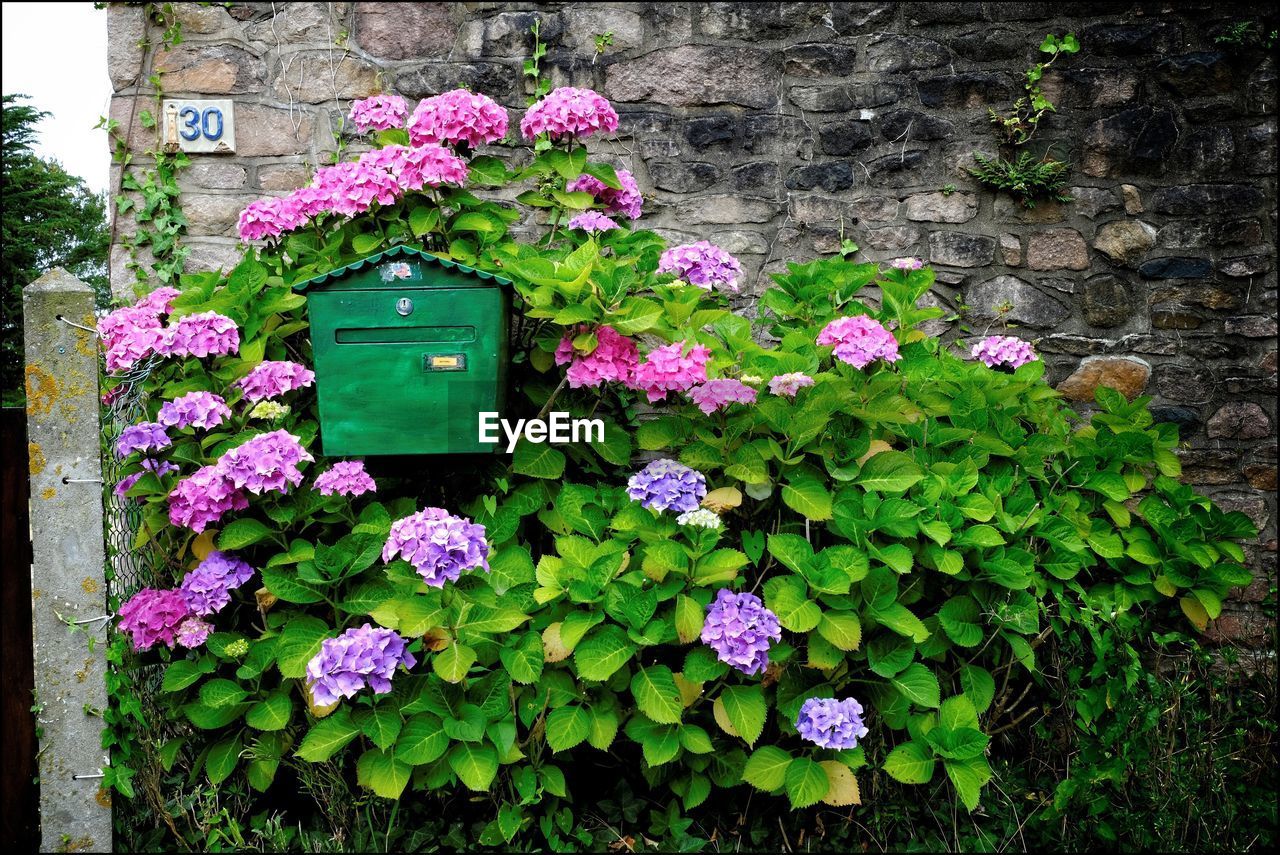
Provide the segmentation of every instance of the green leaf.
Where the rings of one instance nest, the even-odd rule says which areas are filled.
[[[374,250],[382,243],[383,239],[380,235],[370,234],[357,234],[352,239],[352,249],[358,255],[366,255],[370,253]]]
[[[807,585],[803,580],[793,576],[771,578],[765,585],[765,600],[768,608],[775,613],[781,626],[792,632],[807,632],[818,626],[822,616],[821,608],[807,597]]]
[[[877,492],[904,492],[923,478],[924,474],[918,465],[905,453],[897,451],[886,451],[874,455],[863,465],[855,481],[866,490]]]
[[[693,573],[694,583],[699,586],[722,585],[733,581],[741,568],[746,566],[748,560],[745,554],[735,549],[720,548],[697,560]]]
[[[367,751],[357,760],[357,782],[381,797],[391,799],[398,799],[407,785],[412,771],[411,766],[396,759],[394,755],[375,748]]]
[[[384,751],[388,751],[395,742],[401,730],[403,723],[400,714],[397,710],[387,706],[379,706],[371,709],[361,710],[355,715],[355,719],[363,732],[376,746]]]
[[[907,698],[918,705],[926,708],[935,709],[940,706],[940,686],[937,678],[927,666],[921,663],[913,663],[890,682]]]
[[[625,631],[614,624],[608,624],[595,630],[576,646],[574,653],[574,661],[578,675],[583,680],[601,682],[607,680],[633,656],[637,647],[630,642]]]
[[[276,690],[265,699],[258,702],[251,706],[245,716],[246,724],[258,730],[265,731],[277,731],[282,729],[289,723],[293,710],[293,704],[290,694],[284,690]]]
[[[617,712],[611,709],[603,709],[595,706],[588,709],[591,716],[590,730],[587,737],[589,744],[600,750],[607,750],[613,742],[619,727],[619,721]]]
[[[200,702],[204,705],[211,708],[219,708],[237,705],[247,696],[247,691],[240,687],[236,682],[223,678],[219,678],[208,681],[201,686],[199,694]]]
[[[543,443],[537,444],[521,439],[513,453],[512,469],[515,473],[543,479],[559,479],[563,474],[566,462],[564,454],[549,444]]]
[[[261,571],[263,583],[267,590],[285,602],[299,604],[308,604],[321,602],[324,598],[322,594],[298,579],[298,570],[292,566],[265,567]]]
[[[524,634],[511,646],[502,648],[499,653],[503,665],[514,682],[524,684],[534,684],[541,676],[544,664],[544,650],[539,633],[530,631]]]
[[[829,611],[823,614],[817,628],[819,634],[839,650],[846,651],[853,651],[859,648],[862,635],[861,623],[857,615],[850,613],[842,613]]]
[[[825,771],[820,764],[804,757],[794,759],[788,766],[785,773],[785,785],[787,794],[793,809],[804,808],[817,803],[827,794],[830,784]]]
[[[591,728],[591,716],[586,707],[574,704],[559,707],[551,711],[546,720],[546,734],[547,742],[555,753],[575,747],[588,738]]]
[[[220,532],[218,539],[218,549],[226,551],[236,551],[259,542],[273,535],[274,531],[257,520],[249,518],[233,520]]]
[[[395,755],[398,760],[413,766],[418,766],[434,762],[443,756],[449,745],[448,735],[443,731],[440,718],[428,713],[419,713],[405,721],[396,742]]]
[[[346,745],[361,732],[351,720],[349,712],[343,708],[314,724],[295,751],[295,755],[308,762],[322,762],[330,758],[333,754]]]
[[[473,791],[484,792],[488,790],[497,773],[498,761],[496,750],[491,746],[484,744],[459,743],[452,748],[448,755],[448,763],[463,784]]]
[[[466,645],[460,644],[455,641],[451,643],[443,650],[436,654],[432,661],[432,668],[441,678],[451,683],[460,683],[465,677],[477,657],[476,651]]]
[[[286,624],[276,647],[276,662],[281,675],[286,678],[301,678],[305,676],[306,665],[319,650],[324,639],[329,635],[330,629],[323,621],[313,617],[299,617],[291,620]]]
[[[687,644],[699,638],[705,622],[705,615],[704,608],[693,599],[682,594],[677,596],[674,619],[677,636],[681,642]]]
[[[978,623],[980,611],[977,603],[970,596],[959,596],[952,598],[945,603],[938,613],[939,623],[948,637],[956,644],[963,647],[975,647],[982,643],[984,635],[982,628]]]
[[[680,693],[671,671],[667,666],[656,665],[645,668],[640,668],[631,680],[631,691],[639,709],[655,722],[662,724],[674,724],[679,722],[683,708]]]
[[[886,759],[884,765],[885,772],[894,779],[904,784],[923,784],[930,781],[934,772],[936,761],[927,747],[917,742],[909,741],[894,748]]]
[[[990,706],[993,701],[995,692],[995,682],[989,671],[979,666],[966,665],[961,668],[960,677],[961,685],[965,695],[971,702],[977,713],[985,712]]]
[[[975,758],[967,760],[944,760],[944,767],[955,788],[962,803],[970,811],[976,810],[979,802],[981,789],[990,779],[992,775],[990,768],[985,758]]]
[[[922,643],[930,636],[930,632],[921,620],[901,603],[894,602],[882,607],[872,607],[871,612],[880,623],[898,633],[911,638],[918,643]]]
[[[752,754],[744,766],[742,776],[743,780],[760,790],[771,792],[780,789],[786,781],[788,768],[794,760],[787,751],[775,746],[763,746]]]
[[[162,691],[167,692],[176,692],[188,687],[196,682],[208,672],[194,661],[183,659],[176,661],[169,665],[165,672],[162,683]]]
[[[819,480],[811,476],[802,476],[798,475],[789,480],[782,488],[781,494],[784,503],[808,519],[814,521],[823,521],[832,519],[833,500],[830,493]]]
[[[761,735],[766,719],[768,707],[761,687],[757,685],[725,687],[719,697],[728,718],[737,734],[751,746]]]
[[[210,782],[216,786],[224,782],[231,774],[238,764],[243,745],[240,735],[236,734],[214,744],[210,749],[205,762],[205,770]]]

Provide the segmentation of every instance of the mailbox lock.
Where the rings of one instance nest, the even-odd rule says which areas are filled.
[[[398,299],[396,306],[397,313],[402,316],[407,316],[412,313],[414,308],[412,300],[406,296]]]

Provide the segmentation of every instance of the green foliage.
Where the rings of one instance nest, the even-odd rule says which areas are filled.
[[[979,153],[973,153],[979,167],[967,170],[983,184],[1018,197],[1025,208],[1033,208],[1038,200],[1050,200],[1068,203],[1072,198],[1066,190],[1069,164],[1053,159],[1047,155],[1038,159],[1031,152],[1022,151],[1012,160],[1000,156],[988,158]]]
[[[1015,101],[1010,113],[1004,115],[988,110],[992,124],[996,126],[1004,142],[1016,146],[1025,145],[1035,134],[1041,120],[1047,113],[1056,112],[1056,108],[1043,93],[1040,84],[1044,73],[1061,55],[1078,53],[1080,46],[1073,32],[1061,37],[1051,34],[1046,36],[1038,50],[1051,56],[1047,62],[1037,63],[1025,72],[1024,96]]]
[[[1256,20],[1243,20],[1230,25],[1226,30],[1215,37],[1214,43],[1236,51],[1258,49],[1269,52],[1273,50],[1280,35],[1280,31],[1273,28],[1268,30],[1264,23]]]
[[[233,383],[263,359],[310,359],[305,302],[290,286],[398,242],[429,246],[440,256],[513,278],[516,314],[509,418],[557,408],[606,420],[606,443],[518,448],[511,460],[400,462],[378,474],[377,497],[322,497],[307,486],[259,497],[218,531],[197,536],[168,524],[165,486],[149,474],[128,492],[143,502],[139,542],[155,541],[169,558],[174,581],[214,545],[235,551],[260,570],[263,591],[217,615],[218,631],[202,650],[172,655],[163,680],[173,716],[190,727],[172,762],[189,780],[271,794],[294,785],[377,814],[417,804],[470,804],[468,819],[440,838],[563,849],[591,847],[582,807],[605,794],[630,828],[640,820],[635,794],[667,806],[649,814],[649,830],[682,849],[707,844],[688,812],[751,798],[773,811],[855,804],[861,783],[926,787],[921,798],[976,812],[993,799],[993,736],[1018,724],[1008,682],[1042,683],[1044,638],[1097,636],[1080,665],[1107,674],[1106,631],[1119,621],[1144,638],[1150,621],[1202,624],[1246,575],[1237,541],[1256,533],[1244,515],[1225,512],[1177,481],[1176,430],[1153,422],[1146,403],[1101,389],[1093,417],[1080,420],[1045,382],[1040,361],[1006,374],[962,358],[918,328],[942,312],[918,305],[935,281],[933,271],[886,269],[837,257],[788,266],[761,297],[757,324],[730,312],[725,298],[656,273],[663,240],[651,232],[621,229],[593,237],[559,228],[565,214],[593,203],[564,187],[582,173],[616,185],[616,173],[573,145],[544,148],[518,169],[488,156],[472,159],[472,187],[412,195],[360,218],[323,220],[247,256],[229,274],[181,274],[176,314],[217,311],[234,318],[244,336],[237,356],[164,362],[148,379],[149,413],[179,393],[203,388],[226,396],[235,415],[212,435],[177,432],[167,455],[191,471],[266,428],[287,429],[319,458],[319,423],[309,391],[273,424],[252,421]],[[638,420],[633,391],[565,388],[551,354],[567,336],[581,352],[596,347],[594,330],[606,324],[629,336],[707,346],[711,375],[766,378],[800,370],[815,380],[792,399],[761,392],[758,402],[706,417],[686,402],[667,402],[655,418]],[[392,690],[317,709],[305,684],[306,666],[325,638],[366,622],[398,630],[420,664],[395,678]],[[427,503],[464,513],[487,528],[491,570],[431,589],[404,560],[380,561],[391,524]],[[706,608],[718,589],[757,590],[784,628],[764,674],[749,677],[727,667],[699,639]],[[624,488],[635,448],[663,453],[701,471],[721,498],[722,529],[687,528],[630,500]],[[798,737],[795,718],[807,698],[852,696],[866,704],[872,735],[854,750],[820,749]],[[834,318],[868,314],[895,332],[902,359],[856,371],[814,342]],[[546,233],[531,243],[508,232],[521,211],[488,194],[517,184],[519,204],[545,214]]]
[[[63,267],[95,288],[100,303],[106,303],[109,239],[104,198],[91,192],[80,178],[68,174],[57,162],[40,158],[32,151],[37,125],[47,114],[23,102],[27,95],[3,95],[2,164],[0,186],[5,202],[3,208],[3,254],[0,271],[0,389],[6,407],[23,401],[22,352],[22,289],[52,267]]]

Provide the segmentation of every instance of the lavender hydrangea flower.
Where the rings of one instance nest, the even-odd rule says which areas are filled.
[[[689,390],[688,394],[690,399],[704,414],[709,415],[718,410],[726,409],[732,403],[752,404],[756,402],[757,390],[736,379],[730,378],[711,379]]]
[[[489,547],[485,539],[486,532],[484,526],[473,523],[469,518],[454,516],[442,508],[430,507],[393,523],[382,554],[384,562],[391,562],[398,554],[412,565],[428,585],[442,588],[446,582],[456,581],[462,574],[479,568],[489,571],[487,559]]]
[[[326,497],[335,494],[345,496],[357,496],[367,492],[376,492],[376,484],[366,471],[362,461],[344,461],[334,464],[332,468],[316,477],[313,488]]]
[[[213,628],[212,624],[197,617],[188,617],[181,622],[176,629],[175,640],[181,646],[189,649],[193,649],[204,644]]]
[[[231,602],[230,591],[245,583],[253,574],[254,570],[244,561],[221,551],[212,551],[197,567],[186,574],[179,588],[191,614],[201,616],[215,614]]]
[[[124,428],[116,444],[116,454],[122,459],[135,452],[144,452],[157,451],[167,448],[171,445],[171,441],[166,432],[163,424],[156,422],[144,422]]]
[[[741,273],[741,263],[727,251],[706,241],[699,241],[692,244],[678,246],[661,253],[658,269],[658,273],[673,273],[683,280],[707,290],[718,288],[734,292],[738,290],[738,277]]]
[[[989,367],[1006,366],[1015,369],[1038,358],[1030,344],[1016,337],[1010,336],[989,336],[973,346],[971,353],[972,357],[981,361]]]
[[[727,588],[719,590],[716,600],[710,604],[701,634],[701,641],[717,652],[718,659],[749,675],[759,674],[767,667],[770,640],[777,641],[781,640],[781,629],[776,615],[765,607],[760,598],[750,593],[736,594]]]
[[[901,257],[893,260],[890,266],[895,269],[904,270],[918,270],[923,268],[924,264],[923,260],[917,257]]]
[[[314,703],[318,706],[327,706],[353,696],[367,685],[377,694],[383,694],[391,690],[391,680],[398,666],[413,667],[417,660],[406,648],[406,640],[393,630],[372,626],[367,623],[360,627],[349,629],[337,637],[324,640],[320,650],[309,662],[306,669],[307,683]]]
[[[582,230],[595,233],[618,229],[619,225],[609,217],[597,211],[586,211],[569,220],[566,228]]]
[[[857,700],[850,698],[839,700],[832,698],[808,698],[802,706],[795,725],[801,737],[821,747],[840,750],[856,748],[859,739],[865,737],[869,732],[863,721],[863,708]]]
[[[219,426],[232,413],[222,397],[206,391],[193,391],[162,404],[157,417],[159,424],[183,429],[190,427],[209,429]]]
[[[216,465],[237,489],[245,489],[257,495],[270,490],[286,494],[290,486],[297,486],[304,478],[296,465],[303,461],[314,461],[313,457],[302,448],[299,438],[282,429],[256,436],[243,444],[225,453]]]
[[[696,510],[707,493],[706,479],[703,474],[670,459],[663,458],[653,461],[629,479],[627,490],[630,498],[640,502],[644,507],[659,511],[672,510],[683,512]]]

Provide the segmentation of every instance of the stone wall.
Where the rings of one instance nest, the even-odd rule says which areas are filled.
[[[175,4],[185,40],[172,50],[142,50],[143,12],[138,7],[110,6],[110,73],[116,92],[112,110],[140,154],[155,135],[142,128],[137,113],[152,106],[147,78],[161,70],[166,93],[236,99],[237,156],[197,155],[182,177],[193,268],[233,261],[236,213],[259,194],[290,191],[334,148],[334,130],[349,101],[385,88],[415,99],[465,84],[519,111],[526,103],[520,63],[531,51],[529,28],[536,16],[551,50],[544,62],[555,85],[592,86],[609,97],[623,116],[618,138],[596,147],[636,174],[646,197],[645,224],[678,240],[708,238],[741,257],[753,292],[782,262],[835,251],[844,235],[860,245],[867,260],[919,254],[938,270],[937,299],[981,332],[1001,314],[1045,356],[1051,379],[1071,398],[1087,402],[1099,381],[1153,396],[1157,416],[1183,427],[1185,476],[1227,507],[1246,511],[1265,531],[1250,553],[1258,580],[1234,600],[1210,633],[1254,646],[1266,644],[1273,629],[1256,605],[1274,589],[1276,560],[1276,72],[1265,51],[1215,41],[1236,20],[1261,19],[1270,7],[1219,3],[980,3],[311,3]],[[1007,110],[1045,33],[1077,33],[1082,50],[1054,65],[1043,84],[1059,111],[1043,123],[1036,146],[1072,163],[1072,204],[1041,203],[1033,211],[978,185],[966,172],[974,151],[995,153],[986,109]],[[614,38],[602,56],[594,57],[594,36],[608,31]],[[114,281],[129,283],[117,252]]]

